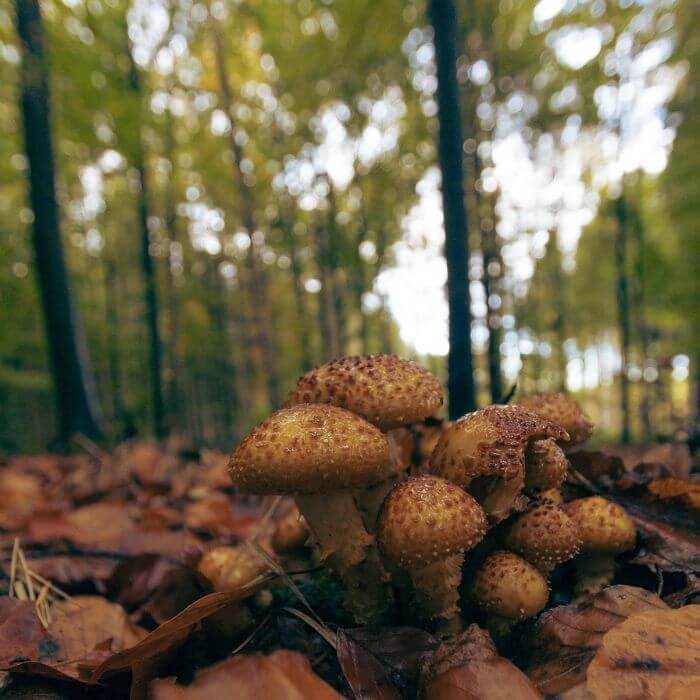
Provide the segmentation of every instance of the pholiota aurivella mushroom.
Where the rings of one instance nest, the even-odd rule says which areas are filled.
[[[348,410],[361,416],[387,434],[391,458],[391,472],[383,482],[357,493],[356,500],[368,532],[374,533],[380,506],[395,483],[404,477],[411,461],[401,458],[401,428],[437,415],[443,403],[443,393],[439,380],[427,369],[413,361],[388,354],[350,356],[337,359],[311,370],[298,380],[285,405],[289,406],[301,403],[328,403]]]
[[[444,479],[429,474],[406,479],[393,488],[382,507],[378,524],[378,540],[381,551],[393,566],[409,575],[420,615],[426,619],[437,619],[444,623],[458,617],[458,590],[462,575],[461,568],[465,552],[473,548],[483,537],[486,531],[486,517],[480,505],[461,488]]]
[[[550,438],[557,440],[567,438],[563,428],[534,414],[515,406],[498,405],[484,408],[469,414],[451,424],[442,434],[431,456],[429,466],[430,471],[463,487],[479,501],[494,522],[503,520],[527,501],[521,494],[525,484],[526,466],[526,451],[533,442]]]
[[[559,392],[542,392],[528,395],[521,398],[518,403],[523,409],[536,413],[544,418],[562,426],[569,436],[559,442],[567,448],[584,442],[589,439],[593,431],[593,423],[586,415],[578,402],[570,395]]]
[[[386,578],[373,538],[365,529],[352,494],[386,479],[389,468],[389,449],[386,436],[374,426],[354,413],[328,404],[301,404],[278,410],[255,428],[236,448],[229,461],[229,472],[234,484],[242,493],[292,495],[316,540],[322,559],[326,559],[344,583],[346,590],[346,604],[358,622],[377,621],[387,605]]]

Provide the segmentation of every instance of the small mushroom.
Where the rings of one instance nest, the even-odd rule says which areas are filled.
[[[568,438],[560,441],[568,447],[582,443],[589,439],[593,430],[593,423],[586,415],[578,402],[568,394],[557,392],[544,392],[531,394],[520,399],[517,404],[526,410],[536,413],[546,419],[562,426],[568,434]]]
[[[552,438],[532,441],[528,446],[525,455],[525,489],[529,492],[537,492],[560,487],[566,478],[569,464],[565,454]]]
[[[403,427],[435,415],[443,404],[443,393],[438,379],[427,369],[412,361],[394,355],[378,354],[345,357],[326,363],[302,376],[287,400],[287,405],[294,405],[302,402],[329,403],[356,413],[375,425],[388,435],[391,460],[391,471],[385,480],[356,494],[356,501],[367,530],[374,535],[379,508],[394,484],[404,477],[410,465],[410,454],[406,460],[407,437],[412,441],[412,436]]]
[[[362,416],[385,432],[389,430],[420,421],[437,413],[443,402],[443,393],[438,379],[427,369],[410,360],[391,355],[371,355],[344,357],[325,364],[302,376],[285,404],[289,406],[301,403],[330,403]]]
[[[273,550],[279,554],[286,554],[302,548],[306,544],[309,537],[309,529],[305,520],[295,506],[291,511],[282,517],[276,524],[271,539],[271,545]]]
[[[343,580],[346,588],[346,604],[359,622],[368,622],[379,617],[388,603],[385,588],[386,573],[382,568],[373,537],[366,531],[353,497],[353,490],[362,490],[385,479],[389,469],[389,449],[386,436],[362,418],[346,410],[327,404],[302,404],[277,411],[252,431],[235,450],[229,461],[229,472],[233,482],[242,493],[294,495],[296,503],[316,539],[321,555]]]
[[[470,589],[471,598],[477,607],[488,614],[487,627],[495,636],[501,636],[507,633],[516,622],[535,616],[545,607],[549,594],[547,581],[537,569],[520,556],[508,551],[500,550],[489,555],[473,576]]]
[[[550,502],[544,502],[516,517],[505,538],[505,543],[508,548],[516,552],[536,567],[546,576],[558,565],[574,557],[579,551],[581,542],[575,522],[566,514],[562,508]]]
[[[222,546],[216,547],[203,554],[197,566],[198,571],[211,585],[214,591],[220,592],[236,590],[249,584],[268,570],[269,566],[264,560],[244,545],[236,546]]]
[[[548,502],[557,505],[561,506],[565,503],[561,491],[557,488],[551,488],[545,490],[538,493],[537,498],[537,502],[542,503]]]
[[[593,496],[572,501],[566,505],[566,512],[576,525],[582,542],[581,553],[575,560],[578,576],[575,592],[577,596],[597,593],[613,580],[614,574],[614,557],[634,548],[636,540],[636,528],[634,522],[622,507],[599,496]]]
[[[420,614],[427,619],[440,619],[443,623],[458,616],[458,589],[461,579],[461,568],[465,552],[473,548],[483,537],[486,531],[486,517],[481,507],[470,495],[447,480],[429,475],[408,478],[394,487],[383,504],[378,523],[378,540],[381,551],[392,564],[409,575]]]
[[[518,407],[501,405],[488,407],[466,415],[454,423],[442,433],[430,459],[429,470],[467,489],[481,504],[494,521],[499,522],[526,503],[526,499],[521,494],[525,481],[525,451],[531,442],[548,438],[561,439],[566,437],[566,432],[560,427]]]

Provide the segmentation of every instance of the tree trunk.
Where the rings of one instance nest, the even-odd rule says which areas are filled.
[[[134,146],[133,163],[137,172],[139,186],[137,216],[141,237],[141,261],[143,276],[150,351],[150,375],[154,433],[158,439],[164,437],[167,433],[162,383],[162,351],[159,327],[159,310],[155,264],[150,249],[150,235],[148,227],[148,187],[144,151],[140,134],[136,135]],[[143,97],[139,73],[131,52],[129,43],[127,43],[127,51],[129,62],[129,85],[138,102],[139,115],[141,114]],[[139,128],[142,122],[139,118]]]
[[[235,137],[234,104],[231,92],[222,39],[216,19],[211,18],[210,26],[213,39],[219,86],[219,94],[221,106],[230,120],[229,143],[234,180],[238,189],[243,226],[251,239],[247,260],[250,273],[250,308],[254,309],[256,316],[255,330],[265,369],[266,387],[269,407],[274,410],[280,406],[280,385],[275,352],[274,334],[269,295],[268,280],[260,261],[254,235],[257,230],[251,187],[247,184],[241,167],[243,152]]]
[[[499,282],[501,275],[500,271],[502,264],[498,248],[493,218],[488,217],[488,220],[481,220],[481,234],[484,272],[483,273],[483,281],[487,305],[487,313],[486,318],[489,332],[487,349],[489,381],[491,402],[495,404],[501,402],[504,396],[502,377],[500,348],[501,342],[500,316],[489,302],[492,294],[500,294]],[[490,263],[495,263],[499,265],[499,272],[493,275],[489,270]]]
[[[319,297],[319,309],[322,344],[322,359],[326,361],[338,357],[338,351],[333,296],[332,278],[328,260],[329,256],[329,244],[327,227],[321,222],[315,222],[314,226],[316,258],[321,286]]]
[[[114,262],[103,253],[103,273],[105,306],[104,310],[107,335],[107,349],[108,369],[111,389],[112,409],[115,423],[118,427],[117,434],[120,439],[127,429],[127,418],[122,388],[122,372],[120,358],[120,347],[119,336],[120,322],[118,310],[116,282],[116,274]]]
[[[340,357],[346,355],[347,341],[347,322],[344,295],[344,291],[346,284],[343,268],[339,258],[339,254],[342,247],[341,237],[342,233],[337,226],[336,217],[337,211],[336,207],[335,192],[332,182],[329,181],[329,202],[327,236],[327,256],[329,272],[330,291],[333,309],[333,318],[335,326],[334,334],[336,339],[335,356]]]
[[[80,433],[94,439],[103,436],[95,384],[81,327],[72,299],[61,240],[59,215],[56,199],[53,147],[51,135],[48,70],[44,53],[39,0],[16,0],[17,27],[22,46],[21,85],[21,104],[26,153],[29,161],[30,202],[34,213],[33,242],[40,294],[44,316],[57,405],[59,441],[65,443],[72,433]]]
[[[630,426],[630,396],[628,375],[630,340],[630,309],[628,287],[627,264],[627,209],[624,194],[622,192],[615,202],[615,212],[617,219],[615,242],[615,260],[617,273],[616,294],[620,340],[620,353],[621,357],[620,378],[621,428],[621,439],[624,444],[629,443],[631,435]]]
[[[450,418],[456,418],[476,408],[476,403],[471,342],[471,322],[468,268],[469,245],[468,240],[468,226],[463,187],[462,144],[460,110],[456,72],[456,37],[457,19],[453,0],[430,0],[429,13],[434,32],[438,85],[439,127],[439,158],[442,175],[442,190],[445,236],[445,254],[447,265],[447,285],[449,312],[448,392]]]

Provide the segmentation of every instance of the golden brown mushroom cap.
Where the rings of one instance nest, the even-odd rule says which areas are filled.
[[[566,478],[569,464],[565,454],[552,438],[532,441],[527,448],[525,456],[525,489],[530,490],[545,490],[559,487]]]
[[[423,420],[427,417],[435,415],[443,403],[443,395],[439,381],[430,371],[414,362],[391,355],[367,355],[341,358],[325,364],[302,376],[286,402],[287,406],[303,403],[329,403],[349,410],[364,417],[383,431]]]
[[[535,615],[545,607],[549,594],[547,582],[540,572],[523,558],[511,552],[505,551],[498,551],[491,554],[478,569],[473,578],[471,588],[471,595],[478,607],[492,614],[512,620],[522,620]]]
[[[568,439],[561,440],[568,445],[575,445],[586,441],[591,436],[593,429],[593,424],[585,414],[579,403],[569,395],[557,392],[544,392],[529,395],[522,398],[518,401],[518,405],[527,410],[536,413],[546,419],[562,426],[568,434]]]
[[[430,471],[459,485],[466,486],[475,478],[481,476],[497,476],[506,480],[522,477],[524,470],[524,449],[530,441],[550,437],[561,440],[567,433],[560,427],[536,415],[516,406],[494,405],[469,414],[453,423],[442,433],[430,459]]]
[[[517,517],[506,536],[505,545],[520,554],[526,560],[541,569],[546,570],[572,558],[578,553],[581,543],[575,522],[558,506],[550,502],[544,502]]]
[[[567,515],[576,523],[582,542],[582,552],[590,554],[618,554],[633,549],[636,541],[636,528],[634,522],[622,507],[599,496],[594,496],[571,501],[566,506]]]
[[[280,409],[255,428],[237,447],[229,461],[229,474],[240,492],[258,494],[308,494],[332,492],[348,488],[363,488],[386,478],[389,462],[389,449],[386,437],[374,426],[355,414],[328,404],[302,404],[289,408]]]
[[[234,590],[246,585],[270,568],[265,561],[243,545],[238,546],[224,546],[216,547],[203,554],[198,564],[197,569],[211,584],[215,591],[227,591]]]
[[[378,542],[383,553],[398,566],[405,569],[422,568],[436,561],[461,553],[474,547],[483,537],[486,531],[486,518],[483,510],[473,498],[457,486],[444,479],[430,475],[424,475],[410,478],[396,485],[386,498],[379,517],[378,528]]]

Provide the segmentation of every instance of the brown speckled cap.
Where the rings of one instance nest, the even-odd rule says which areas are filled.
[[[483,537],[486,531],[486,517],[481,507],[472,497],[457,486],[444,479],[429,475],[408,478],[394,487],[385,500],[379,517],[378,528],[378,540],[382,552],[399,567],[407,569],[424,567],[434,562],[461,553],[474,547]]]
[[[566,512],[575,523],[578,529],[582,542],[582,551],[586,553],[617,554],[630,550],[635,547],[636,537],[636,528],[634,522],[623,508],[618,505],[599,496],[594,496],[571,501],[566,506]]]
[[[522,476],[524,471],[524,449],[530,441],[550,437],[557,439],[566,438],[566,433],[561,427],[516,406],[498,405],[485,408],[469,414],[455,422],[443,432],[431,456],[429,464],[430,471],[462,486],[467,486],[475,477],[492,475],[508,480]]]
[[[530,490],[544,490],[560,487],[566,478],[569,464],[563,449],[552,439],[548,439],[532,441],[527,448],[525,456],[525,489]]]
[[[478,607],[495,615],[513,620],[521,620],[535,615],[545,607],[549,593],[547,581],[536,568],[518,555],[507,551],[498,551],[490,554],[474,575],[471,586],[471,596]]]
[[[355,414],[328,404],[302,404],[275,412],[249,434],[235,450],[229,461],[229,473],[233,482],[241,492],[256,494],[310,494],[331,492],[348,488],[362,488],[383,480],[388,473],[389,449],[386,437],[374,426]]]
[[[506,536],[505,545],[522,555],[525,559],[539,568],[549,569],[573,557],[578,553],[581,542],[575,522],[566,514],[562,508],[550,502],[544,502],[517,517]]]
[[[235,590],[246,585],[269,569],[267,563],[244,545],[233,546],[224,546],[216,547],[203,554],[198,564],[197,569],[211,584],[215,591]]]
[[[423,420],[427,417],[435,415],[443,403],[443,395],[439,381],[430,371],[414,362],[391,355],[373,355],[345,357],[325,364],[302,376],[286,402],[288,406],[303,403],[329,403],[349,410],[362,416],[384,431]]]
[[[568,434],[568,439],[562,441],[569,445],[575,445],[586,441],[591,436],[593,429],[593,424],[585,414],[577,401],[569,395],[557,392],[544,392],[529,395],[522,398],[518,401],[518,405],[527,410],[536,413],[544,418],[562,426]]]

